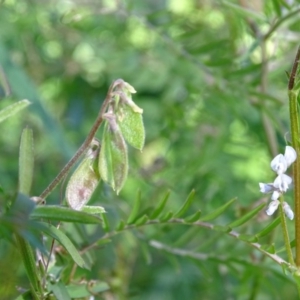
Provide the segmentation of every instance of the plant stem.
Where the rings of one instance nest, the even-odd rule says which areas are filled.
[[[41,194],[40,196],[43,200],[50,194],[67,174],[81,156],[88,148],[94,137],[97,131],[103,120],[103,115],[105,112],[112,97],[113,90],[116,86],[124,83],[123,79],[118,79],[111,84],[105,99],[102,105],[99,113],[88,135],[83,143],[80,147],[75,154],[54,179],[48,186]]]
[[[290,242],[287,225],[286,221],[286,217],[283,208],[283,198],[281,195],[280,200],[279,210],[280,214],[281,224],[283,231],[283,235],[288,258],[289,263],[293,266],[294,262],[292,251],[290,244]]]
[[[293,166],[294,191],[295,211],[295,230],[296,252],[296,263],[297,267],[300,267],[300,157],[299,134],[299,128],[298,105],[297,100],[298,94],[298,90],[294,89],[295,82],[298,71],[299,60],[300,56],[300,48],[298,48],[297,54],[295,58],[293,66],[288,85],[289,107],[290,111],[291,133],[292,140],[292,144],[297,154],[297,159]]]

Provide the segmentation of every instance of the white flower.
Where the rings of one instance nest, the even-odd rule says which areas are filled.
[[[275,188],[276,189],[281,192],[286,192],[291,184],[292,182],[292,178],[285,174],[281,174],[277,176],[273,184]]]
[[[273,200],[277,200],[279,198],[280,194],[286,192],[290,186],[292,182],[292,178],[287,175],[283,174],[281,174],[277,176],[274,182],[275,183],[259,183],[260,188],[260,192],[264,193],[265,194],[273,192],[271,199]]]
[[[294,214],[291,208],[288,204],[289,203],[283,202],[283,209],[286,216],[291,220],[293,220],[294,216]]]
[[[278,155],[272,160],[270,165],[271,165],[272,170],[276,172],[279,175],[285,173],[287,169],[296,159],[297,155],[295,150],[290,146],[286,146],[285,153],[284,155],[280,154]]]
[[[284,155],[282,154],[277,155],[271,162],[270,166],[271,166],[272,170],[276,172],[278,176],[276,178],[273,183],[259,183],[260,189],[261,192],[266,194],[272,192],[271,201],[266,211],[267,215],[272,215],[277,209],[280,203],[278,200],[279,197],[288,190],[292,183],[292,179],[289,175],[284,174],[289,166],[296,160],[297,154],[293,147],[289,146],[286,146]],[[284,212],[288,218],[292,220],[294,218],[294,214],[292,210],[288,204],[285,201],[282,205]]]
[[[273,215],[273,214],[277,209],[280,203],[280,201],[276,200],[272,201],[271,201],[266,211],[266,214],[270,216]]]

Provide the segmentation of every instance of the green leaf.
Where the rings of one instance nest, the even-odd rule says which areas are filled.
[[[245,215],[238,219],[232,222],[227,225],[228,226],[232,228],[234,228],[242,225],[247,222],[247,221],[251,219],[257,214],[265,207],[265,203],[263,203],[259,205]]]
[[[105,232],[109,232],[110,231],[110,227],[107,217],[105,213],[104,213],[102,214],[101,215],[103,221],[102,226],[102,227]]]
[[[126,180],[128,173],[128,165],[127,148],[125,142],[118,125],[115,121],[114,116],[111,116],[111,119],[105,123],[103,134],[102,143],[99,158],[99,171],[103,180],[109,184],[116,192],[118,194],[122,188]]]
[[[234,198],[230,200],[222,206],[218,208],[214,211],[206,215],[199,219],[199,221],[209,221],[213,220],[219,216],[235,201],[236,201],[236,198]]]
[[[163,199],[160,201],[158,205],[154,210],[150,217],[150,219],[154,219],[158,217],[160,215],[164,208],[168,200],[170,195],[170,191],[168,191],[165,195]]]
[[[135,201],[134,205],[128,218],[127,223],[127,224],[131,225],[130,224],[134,223],[135,220],[138,216],[138,214],[141,202],[141,192],[139,191]]]
[[[125,103],[120,103],[117,112],[117,120],[123,136],[128,143],[135,148],[141,150],[143,149],[145,140],[145,131],[143,121],[142,114],[133,110],[130,106]]]
[[[9,106],[1,110],[0,111],[0,122],[1,122],[8,118],[12,116],[29,105],[30,104],[31,104],[28,100],[24,99]]]
[[[61,282],[55,282],[54,284],[50,283],[49,283],[48,287],[50,291],[51,290],[55,296],[57,300],[71,300],[71,298],[65,285]]]
[[[29,196],[32,183],[33,175],[34,158],[33,141],[33,134],[31,129],[25,128],[22,133],[20,145],[19,162],[19,192],[24,194]]]
[[[166,212],[164,215],[159,218],[160,222],[166,222],[170,220],[173,216],[173,212]]]
[[[36,219],[46,219],[54,221],[69,222],[81,223],[90,224],[98,224],[102,222],[102,220],[96,216],[81,211],[77,211],[67,207],[63,207],[54,205],[38,205],[40,206],[36,206],[34,210],[31,214],[31,218]]]
[[[258,241],[258,238],[252,235],[244,234],[240,234],[238,237],[239,240],[245,241],[253,243]]]
[[[192,203],[194,199],[195,194],[195,190],[193,189],[190,193],[180,209],[174,214],[174,217],[177,218],[181,217],[188,209]]]
[[[98,165],[97,166],[96,160],[99,154],[99,148],[100,146],[98,141],[94,140],[91,144],[91,147],[88,151],[85,157],[74,172],[69,181],[66,190],[66,199],[70,207],[76,210],[81,210],[83,207],[90,199],[100,180],[100,176],[97,169]]]
[[[254,235],[258,238],[260,238],[268,234],[269,233],[274,229],[280,224],[280,217],[278,217],[275,219],[267,226],[258,233]]]
[[[126,224],[124,220],[120,220],[119,224],[117,225],[115,230],[118,231],[122,231],[124,228]]]
[[[33,174],[34,155],[33,154],[33,137],[32,130],[28,128],[25,128],[22,133],[20,146],[19,163],[19,192],[23,194],[28,196],[30,192],[32,182]]]
[[[58,241],[68,252],[74,261],[78,266],[86,269],[90,269],[90,268],[83,259],[76,248],[71,241],[63,232],[59,230],[54,226],[50,224],[49,224],[43,228],[44,233],[50,236]]]
[[[35,259],[35,255],[30,245],[24,238],[17,234],[15,234],[18,248],[19,252],[20,251],[23,263],[29,280],[31,286],[31,290],[35,299],[40,299],[40,298],[43,294],[43,290],[41,280],[40,273],[37,267]]]
[[[213,230],[224,233],[228,233],[233,230],[230,228],[230,227],[222,225],[214,225],[213,228]]]
[[[100,293],[106,291],[110,289],[107,283],[99,281],[92,281],[94,282],[80,284],[76,285],[75,284],[69,285],[66,288],[68,292],[68,293],[72,299],[76,299],[86,297]]]
[[[282,14],[281,9],[281,3],[277,0],[272,0],[272,1],[274,8],[275,11],[277,15],[277,17],[281,17]]]
[[[149,219],[150,218],[146,215],[144,215],[138,219],[135,223],[136,226],[140,226],[145,224]]]
[[[191,223],[195,222],[199,220],[201,216],[201,212],[200,210],[198,211],[190,216],[189,216],[184,219],[186,223]]]
[[[101,206],[83,206],[82,210],[80,211],[90,214],[97,214],[101,215],[102,213],[106,213],[105,208]]]

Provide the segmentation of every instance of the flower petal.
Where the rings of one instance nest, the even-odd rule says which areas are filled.
[[[284,156],[281,154],[279,154],[272,160],[270,165],[273,171],[275,171],[278,175],[284,173],[287,169],[287,162],[285,156]]]
[[[274,200],[273,202],[272,200],[268,206],[267,211],[266,209],[266,214],[270,216],[270,215],[274,215],[273,214],[277,209],[280,203],[278,200]]]
[[[290,146],[286,146],[285,151],[285,152],[284,156],[287,163],[287,167],[289,167],[296,159],[297,158],[297,154],[294,148]]]
[[[284,202],[283,205],[283,209],[286,216],[291,220],[293,220],[294,216],[294,214],[291,208],[288,204],[289,203]]]
[[[259,183],[260,188],[260,192],[261,192],[266,194],[272,192],[276,190],[276,188],[275,188],[273,183]]]
[[[285,174],[281,174],[277,176],[274,182],[274,187],[280,191],[281,192],[286,192],[291,184],[292,182],[292,178]]]
[[[280,192],[276,190],[277,191],[274,191],[271,197],[271,200],[277,200],[281,194]]]

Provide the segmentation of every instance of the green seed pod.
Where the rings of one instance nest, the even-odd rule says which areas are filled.
[[[108,113],[105,117],[106,121],[103,133],[102,143],[99,158],[99,170],[101,174],[103,180],[109,184],[116,192],[118,194],[124,184],[128,174],[128,165],[127,148],[121,131],[116,120],[115,114]]]
[[[98,171],[97,159],[100,149],[100,143],[95,138],[91,144],[90,148],[86,153],[85,157],[74,172],[69,181],[66,190],[66,199],[70,207],[76,210],[81,210],[83,207],[90,199],[100,180],[100,175]]]

